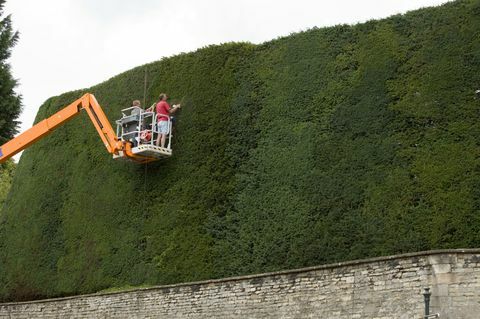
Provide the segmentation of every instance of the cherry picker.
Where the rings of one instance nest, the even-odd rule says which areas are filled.
[[[0,146],[0,164],[44,137],[54,130],[85,110],[98,133],[104,145],[109,153],[112,154],[114,159],[124,159],[139,163],[147,163],[172,156],[171,141],[171,129],[168,137],[168,143],[166,147],[160,147],[154,144],[155,126],[157,122],[157,115],[153,110],[146,111],[138,107],[131,107],[122,110],[122,117],[116,121],[117,127],[116,133],[113,129],[108,119],[93,94],[88,93],[48,118],[43,120],[11,140]],[[170,128],[171,126],[170,118],[165,115],[168,119],[168,124]]]

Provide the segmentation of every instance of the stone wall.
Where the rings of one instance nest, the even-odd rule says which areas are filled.
[[[350,318],[403,319],[422,318],[424,312],[423,287],[431,288],[431,313],[439,313],[441,318],[469,319],[480,318],[480,249],[448,250],[424,252],[340,263],[280,272],[134,290],[120,293],[97,294],[28,302],[0,304],[0,318]]]

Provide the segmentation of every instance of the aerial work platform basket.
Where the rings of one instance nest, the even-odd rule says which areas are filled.
[[[131,152],[138,156],[154,159],[161,159],[170,157],[172,154],[171,144],[172,134],[172,122],[170,116],[166,115],[158,115],[154,112],[145,110],[136,106],[122,109],[122,117],[116,121],[117,127],[117,135],[121,141],[127,142],[131,143]],[[168,133],[166,137],[166,147],[161,147],[156,145],[156,141],[158,137],[158,132],[157,128],[158,116],[163,116],[168,122]],[[114,154],[113,159],[130,159],[123,152],[119,152],[119,154]]]

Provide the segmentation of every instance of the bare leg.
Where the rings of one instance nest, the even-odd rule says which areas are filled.
[[[164,148],[165,146],[166,138],[166,134],[162,134],[161,137],[161,147]]]
[[[158,146],[160,145],[161,137],[164,135],[159,133],[157,136],[156,145],[157,146]]]

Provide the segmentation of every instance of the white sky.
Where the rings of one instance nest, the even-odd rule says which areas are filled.
[[[270,0],[80,0],[7,0],[4,14],[12,14],[14,28],[20,32],[20,40],[13,50],[10,60],[13,75],[20,83],[16,91],[23,96],[24,109],[20,119],[21,123],[20,132],[31,127],[39,106],[49,97],[68,91],[89,87],[131,68],[183,52],[188,52],[207,45],[235,41],[244,41],[259,43],[317,26],[321,27],[344,23],[350,24],[389,16],[422,7],[440,5],[448,0],[299,0],[294,1]]]

